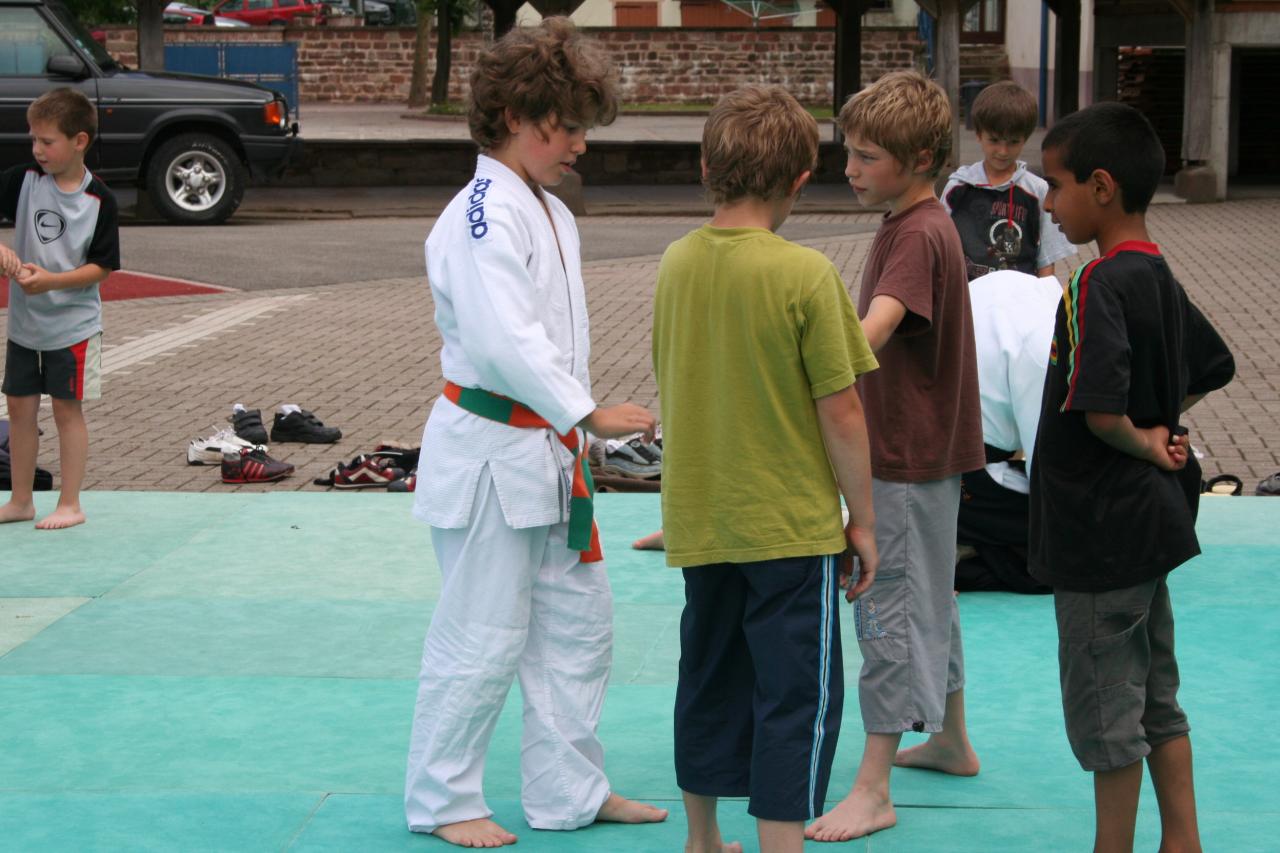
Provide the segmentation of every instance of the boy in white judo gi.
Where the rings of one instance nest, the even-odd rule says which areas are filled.
[[[514,676],[524,699],[521,800],[526,819],[533,828],[570,830],[601,820],[642,823],[664,820],[668,812],[614,794],[605,775],[597,729],[611,663],[612,597],[592,517],[584,431],[605,439],[641,432],[651,441],[656,420],[646,409],[629,403],[600,409],[590,395],[588,323],[576,225],[566,206],[541,188],[559,184],[585,149],[586,128],[612,121],[618,108],[611,68],[602,53],[562,18],[549,18],[538,27],[512,30],[481,56],[471,77],[470,130],[481,151],[473,180],[447,206],[426,240],[426,262],[442,344],[442,371],[447,384],[426,422],[414,515],[429,524],[444,585],[425,642],[406,778],[405,804],[408,827],[465,847],[495,847],[516,842],[516,836],[493,821],[481,789],[488,743]]]

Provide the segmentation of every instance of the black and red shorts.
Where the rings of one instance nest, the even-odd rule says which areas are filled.
[[[2,390],[4,394],[17,397],[46,394],[57,399],[84,401],[99,399],[101,395],[101,332],[67,348],[51,350],[33,350],[9,340],[7,344],[5,368]]]

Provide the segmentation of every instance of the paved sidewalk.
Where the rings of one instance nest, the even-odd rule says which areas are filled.
[[[432,324],[429,289],[418,277],[310,288],[107,303],[104,399],[87,407],[93,445],[86,488],[174,490],[314,489],[310,482],[339,460],[368,450],[385,437],[416,442],[440,382],[437,335]],[[1161,205],[1151,211],[1152,230],[1193,299],[1219,327],[1238,358],[1238,378],[1225,392],[1213,395],[1187,418],[1196,445],[1207,454],[1205,472],[1241,475],[1250,491],[1259,479],[1280,469],[1280,347],[1273,331],[1280,326],[1280,294],[1274,284],[1280,249],[1273,235],[1280,222],[1280,200],[1258,200],[1207,206]],[[606,404],[630,400],[653,407],[658,403],[650,363],[651,301],[658,256],[589,263],[585,268],[593,336],[593,375],[597,399]],[[225,418],[236,401],[268,412],[281,403],[296,402],[345,432],[337,446],[279,445],[272,454],[298,465],[296,477],[268,487],[223,487],[215,469],[185,465],[186,442]],[[833,259],[855,293],[872,235],[864,233],[808,241]],[[53,424],[47,406],[41,413],[46,439],[41,465],[57,472]],[[845,216],[850,227],[874,221],[875,214]],[[700,217],[671,219],[696,228]]]
[[[239,218],[359,218],[385,216],[438,215],[456,190],[452,187],[328,188],[289,187],[251,187],[235,217]],[[469,140],[468,125],[462,116],[427,116],[424,111],[397,105],[303,104],[301,116],[301,136],[303,141],[340,140]],[[587,213],[593,216],[701,215],[707,208],[700,186],[587,186],[583,190]],[[705,115],[639,115],[620,115],[613,124],[591,130],[587,146],[596,141],[700,141]],[[844,213],[856,204],[845,184],[812,184],[798,203],[796,213]],[[972,163],[982,158],[981,149],[972,131],[961,133],[960,163]],[[1040,143],[1046,131],[1037,128],[1024,149],[1023,158],[1034,172],[1040,169]],[[822,140],[838,139],[830,119],[820,121]],[[133,206],[134,191],[125,189],[120,195],[125,210]],[[1163,191],[1159,201],[1174,201],[1172,195]]]

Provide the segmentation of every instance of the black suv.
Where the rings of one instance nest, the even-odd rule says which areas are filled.
[[[279,175],[299,145],[297,123],[290,124],[288,106],[281,95],[254,84],[208,77],[129,70],[116,62],[59,0],[0,0],[0,169],[32,159],[25,114],[28,105],[43,92],[62,86],[77,88],[99,107],[99,136],[89,150],[86,166],[106,182],[136,183],[144,189],[157,210],[169,220],[187,224],[220,223],[229,217],[241,202],[248,178]]]

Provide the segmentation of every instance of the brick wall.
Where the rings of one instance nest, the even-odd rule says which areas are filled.
[[[651,29],[595,29],[588,32],[604,44],[618,68],[624,102],[676,103],[709,102],[745,83],[779,83],[789,88],[801,102],[824,105],[830,102],[834,63],[833,30],[809,28],[754,30],[655,28]],[[407,98],[416,34],[412,28],[302,27],[225,30],[174,27],[166,29],[166,42],[235,41],[297,44],[301,99],[305,102],[397,102]],[[922,49],[914,28],[863,28],[863,82],[870,82],[890,70],[916,65]],[[470,70],[488,35],[469,31],[454,38],[449,97],[456,101],[464,100]],[[107,49],[126,65],[136,66],[136,30],[106,27]]]

